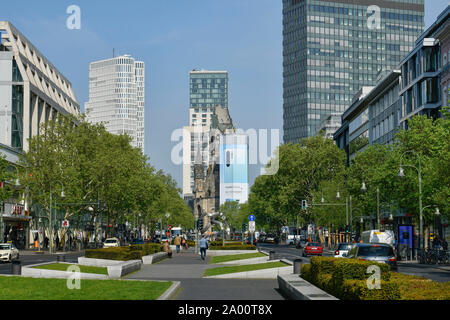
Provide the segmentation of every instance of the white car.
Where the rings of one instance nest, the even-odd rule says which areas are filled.
[[[104,243],[103,246],[104,248],[115,247],[119,247],[120,245],[119,240],[116,238],[107,238]]]
[[[12,244],[7,243],[5,244],[0,244],[0,261],[10,262],[15,259],[19,259],[19,250]]]

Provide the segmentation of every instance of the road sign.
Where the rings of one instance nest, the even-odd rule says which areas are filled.
[[[69,227],[69,221],[68,220],[64,220],[62,223],[62,227],[64,228],[65,227]]]
[[[249,221],[249,232],[255,232],[256,228],[255,227],[255,221]]]
[[[249,221],[255,221],[255,216],[254,215],[250,215],[249,217]]]

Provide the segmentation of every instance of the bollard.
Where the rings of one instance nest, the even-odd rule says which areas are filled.
[[[60,254],[58,255],[57,256],[57,261],[60,262],[65,262],[65,256],[64,254]]]
[[[299,274],[301,273],[302,259],[295,259],[293,265],[293,273],[295,274]]]
[[[269,260],[275,260],[276,258],[275,257],[275,253],[276,255],[275,251],[270,251],[269,254]]]
[[[10,272],[14,275],[21,275],[21,261],[17,260],[13,261],[12,262],[12,272]]]

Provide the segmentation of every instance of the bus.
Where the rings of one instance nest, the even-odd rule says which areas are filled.
[[[181,227],[172,227],[171,230],[170,234],[172,239],[176,237],[177,235],[181,237],[183,235],[183,231]]]

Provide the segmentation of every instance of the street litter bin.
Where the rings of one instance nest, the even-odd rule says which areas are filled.
[[[10,272],[14,275],[21,275],[21,261],[17,260],[13,261],[12,262],[12,266],[11,264],[12,272]]]

